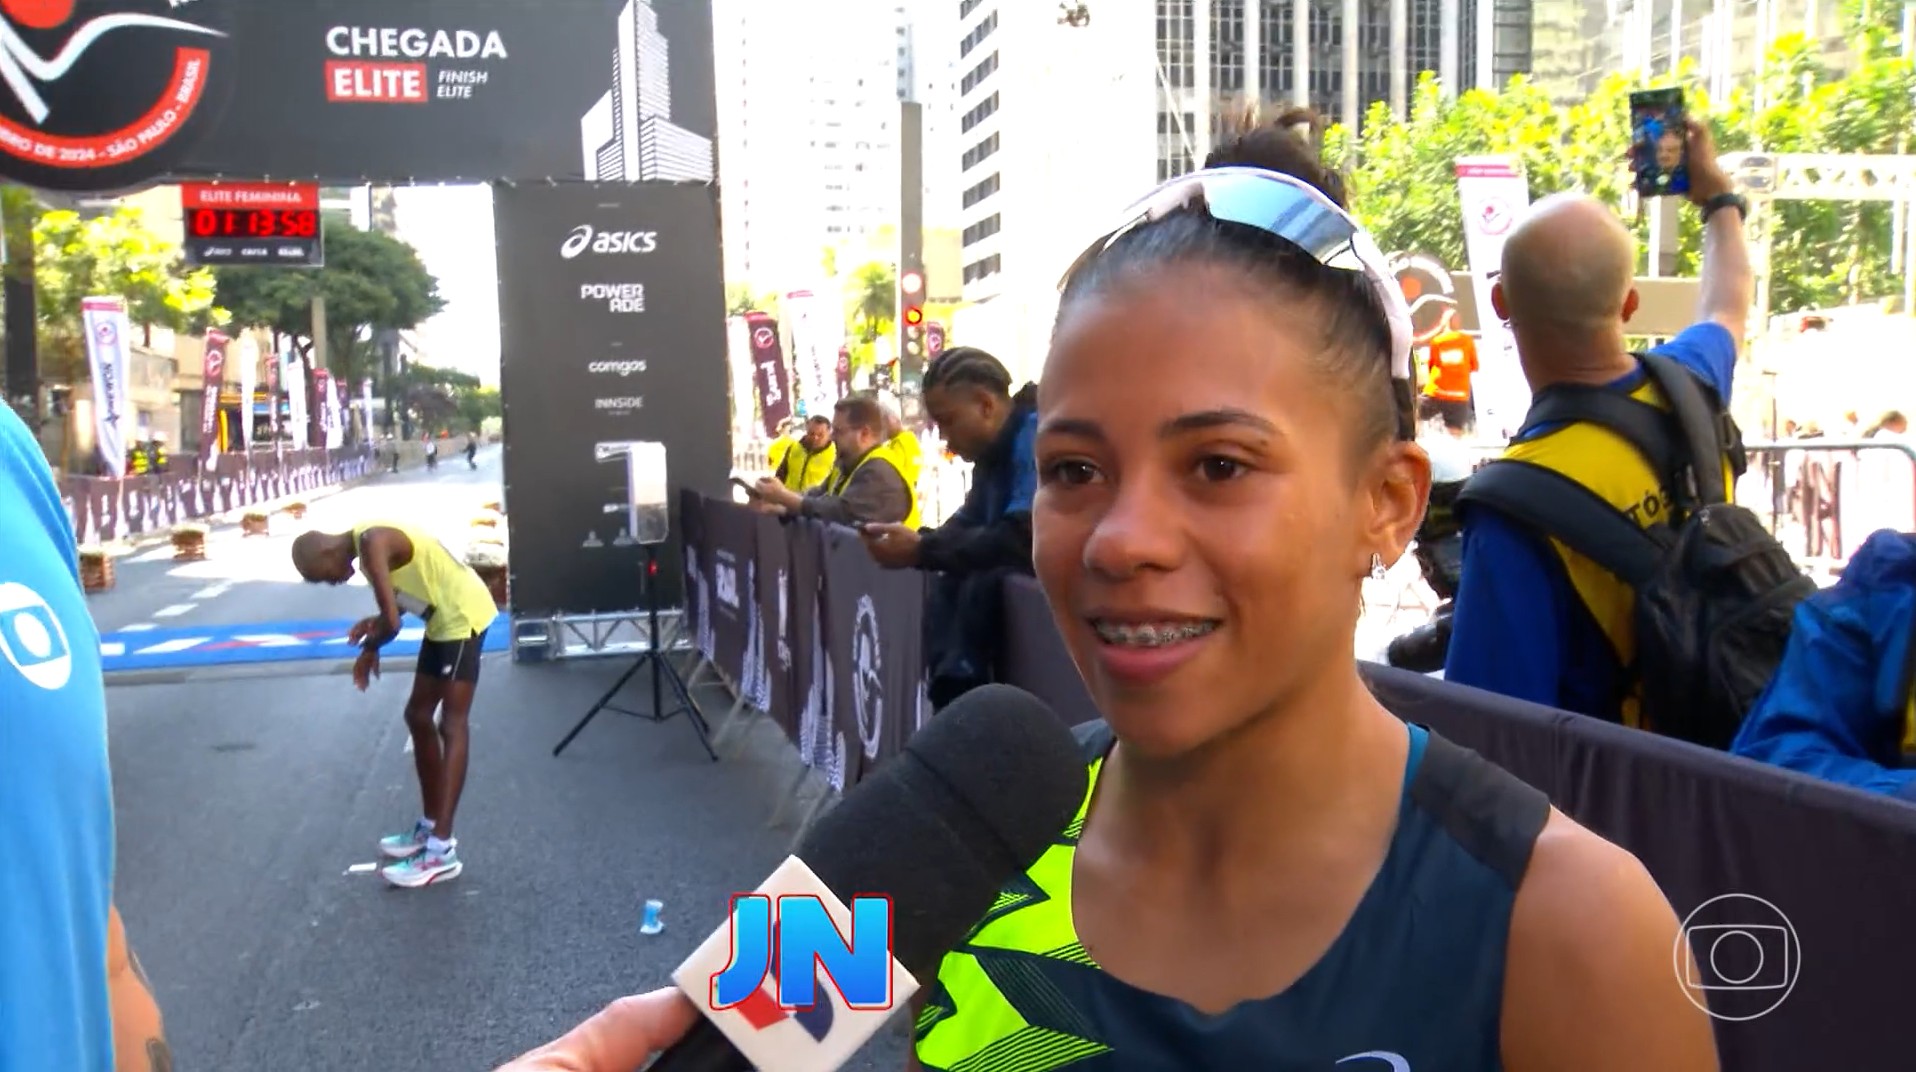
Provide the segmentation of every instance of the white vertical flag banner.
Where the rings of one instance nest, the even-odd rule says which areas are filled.
[[[128,353],[130,323],[124,298],[116,297],[87,297],[82,301],[83,325],[92,381],[96,422],[96,439],[106,473],[116,479],[125,476],[127,444],[135,420],[129,412]]]
[[[1502,157],[1459,157],[1455,166],[1463,219],[1466,251],[1474,286],[1480,338],[1479,369],[1471,386],[1477,405],[1479,434],[1487,438],[1506,439],[1517,431],[1530,404],[1530,393],[1520,365],[1514,337],[1497,315],[1490,299],[1506,236],[1529,205],[1528,183],[1514,160]]]
[[[363,434],[362,443],[371,444],[375,439],[374,416],[374,394],[373,381],[369,376],[361,379],[360,389],[363,418]]]
[[[304,365],[290,336],[284,343],[281,356],[282,366],[281,382],[288,395],[290,432],[293,449],[307,449],[310,445],[310,425],[308,401],[309,394]]]
[[[798,396],[805,404],[805,415],[830,414],[836,402],[835,359],[829,366],[824,359],[828,329],[831,349],[835,350],[840,332],[836,331],[836,322],[825,318],[825,304],[814,291],[792,291],[781,298],[780,307],[786,318],[791,340],[793,365],[798,383]]]
[[[257,341],[250,332],[242,337],[239,348],[239,402],[241,440],[244,450],[251,451],[256,420],[255,398],[259,368],[260,348]]]

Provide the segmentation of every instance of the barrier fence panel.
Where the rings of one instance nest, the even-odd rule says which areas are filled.
[[[60,492],[79,543],[98,543],[162,532],[175,525],[334,486],[368,475],[375,459],[369,446],[336,450],[314,449],[251,457],[237,454],[216,455],[216,464],[204,467],[190,460],[167,472],[121,478],[66,475],[59,477]]]

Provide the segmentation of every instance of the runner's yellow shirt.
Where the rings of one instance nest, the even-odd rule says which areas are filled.
[[[471,568],[455,557],[440,540],[413,526],[385,521],[359,523],[353,530],[356,549],[369,529],[388,528],[404,534],[414,550],[410,562],[389,572],[401,609],[426,619],[428,640],[439,641],[465,640],[487,629],[497,615],[497,607],[487,586]]]

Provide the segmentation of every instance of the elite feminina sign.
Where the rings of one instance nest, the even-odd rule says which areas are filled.
[[[332,183],[495,180],[712,181],[714,115],[710,0],[0,0],[0,176],[48,189],[113,192],[162,180],[271,178]]]

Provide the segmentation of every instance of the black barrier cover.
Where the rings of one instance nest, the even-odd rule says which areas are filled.
[[[742,688],[749,683],[747,658],[751,644],[752,593],[748,585],[755,552],[756,528],[752,513],[708,500],[703,518],[706,543],[699,562],[709,581],[705,590],[710,594],[708,609],[713,641],[712,659],[722,673]]]
[[[782,523],[772,516],[757,514],[754,552],[758,619],[761,624],[760,664],[753,704],[775,721],[791,739],[796,739],[797,715],[793,690],[794,655],[791,640],[791,544],[785,537]]]
[[[709,616],[705,608],[710,599],[709,586],[705,581],[707,571],[700,561],[700,548],[705,546],[704,525],[705,499],[693,489],[683,488],[678,496],[682,561],[682,584],[684,593],[682,629],[693,639],[696,649],[709,660],[715,656],[709,637]]]
[[[11,93],[0,93],[0,174],[28,184],[74,191],[117,191],[164,177],[404,183],[495,180],[712,181],[715,121],[711,0],[176,0],[80,0],[70,15],[59,1],[0,5],[0,17],[31,51],[51,64],[77,44],[72,67],[47,80],[20,78]]]
[[[670,486],[715,494],[725,489],[730,460],[725,334],[715,190],[695,185],[540,184],[497,187],[494,194],[499,258],[503,395],[507,399],[504,474],[510,500],[514,610],[521,614],[616,612],[641,607],[642,551],[628,539],[626,441],[664,442]],[[660,602],[668,606],[680,602],[682,574],[674,542],[660,546]]]
[[[824,640],[818,623],[823,603],[822,579],[824,552],[821,542],[823,527],[794,523],[783,525],[790,563],[790,645],[793,653],[791,725],[787,728],[807,765],[813,765],[816,757],[812,729],[820,714],[829,706],[829,675],[825,669]]]
[[[827,654],[834,673],[834,722],[846,745],[845,784],[856,784],[874,767],[900,750],[903,740],[917,729],[923,672],[921,642],[925,576],[915,571],[886,571],[875,564],[855,531],[835,526],[826,531]]]

